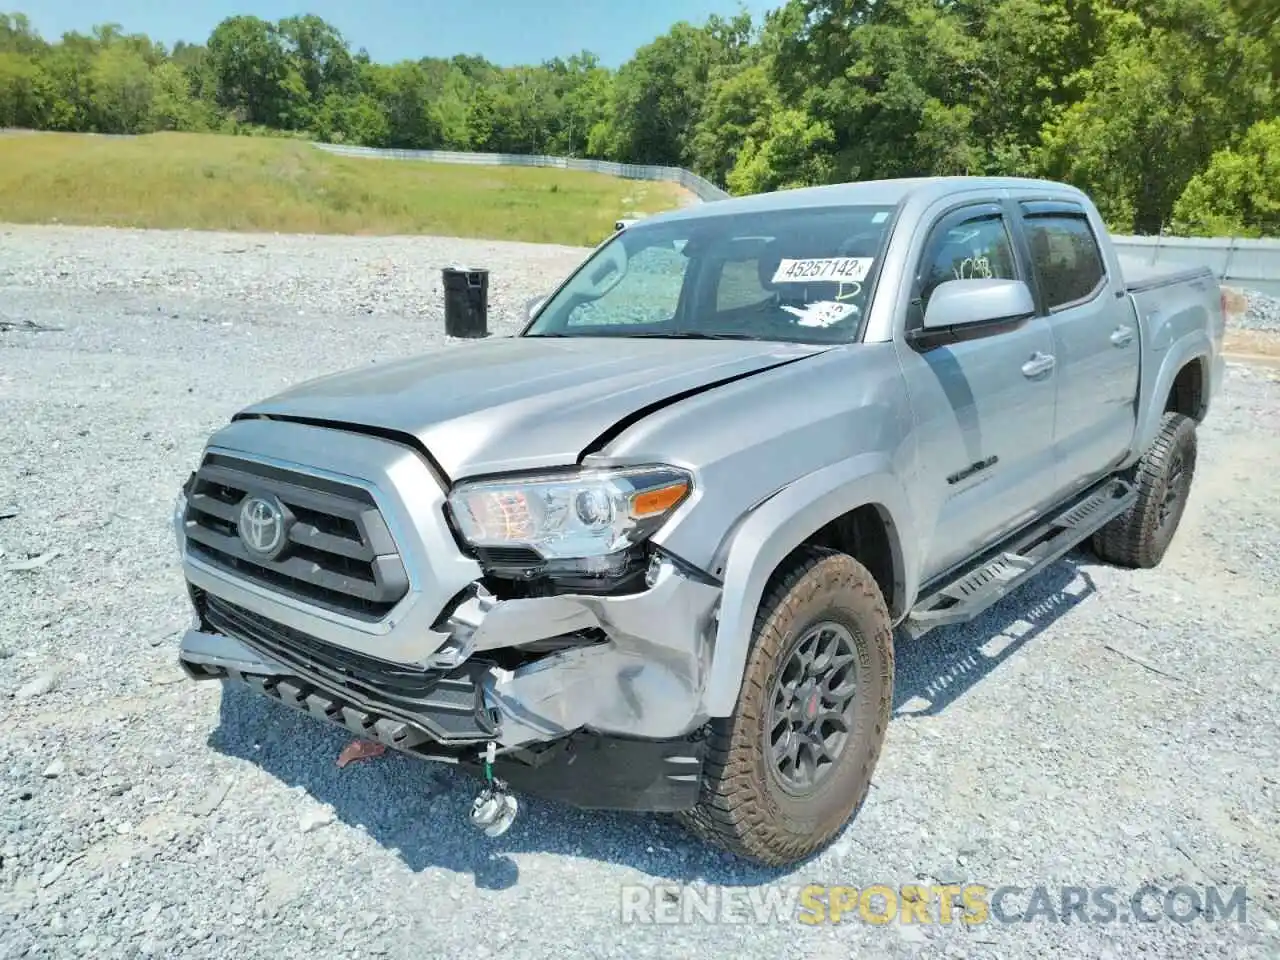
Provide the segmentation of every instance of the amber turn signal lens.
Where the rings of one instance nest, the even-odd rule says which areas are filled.
[[[643,519],[665,513],[681,501],[689,491],[688,482],[681,481],[666,486],[633,494],[631,498],[630,509],[631,516],[636,519]]]

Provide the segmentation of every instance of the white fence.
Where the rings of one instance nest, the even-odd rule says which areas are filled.
[[[1225,285],[1262,292],[1274,296],[1280,296],[1280,240],[1270,239],[1153,237],[1115,236],[1113,241],[1121,255],[1155,265],[1175,267],[1209,266]]]
[[[1224,284],[1280,296],[1280,239],[1138,237],[1134,236],[1113,236],[1113,240],[1121,255],[1155,265],[1182,266],[1210,266]],[[673,167],[625,164],[594,160],[558,157],[448,151],[380,149],[356,146],[315,143],[321,149],[341,155],[416,160],[440,163],[545,167],[600,173],[622,178],[673,182],[685,187],[703,201],[727,199],[729,194],[709,181],[685,169]]]
[[[449,151],[384,149],[322,143],[315,143],[317,147],[335,154],[425,161],[437,163],[545,167],[599,173],[627,179],[674,182],[693,192],[700,200],[708,201],[728,198],[729,194],[709,181],[683,168],[615,163],[606,161],[533,155],[516,155]]]

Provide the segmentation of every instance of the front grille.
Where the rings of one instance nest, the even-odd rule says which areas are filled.
[[[484,547],[476,549],[477,558],[483,567],[487,569],[498,567],[503,568],[537,568],[543,565],[545,559],[534,550],[526,547]]]
[[[363,488],[219,454],[208,454],[188,488],[184,527],[188,552],[204,562],[287,595],[330,610],[370,621],[384,617],[409,590],[405,567],[388,528],[370,493]],[[287,510],[285,543],[268,558],[251,551],[239,535],[240,513],[245,499],[252,496],[274,498]]]
[[[492,737],[496,728],[484,710],[478,675],[485,667],[474,662],[451,672],[419,670],[329,644],[207,593],[201,597],[202,617],[208,629],[239,640],[307,680],[340,696],[352,696],[391,716],[419,725],[443,742],[465,742]]]

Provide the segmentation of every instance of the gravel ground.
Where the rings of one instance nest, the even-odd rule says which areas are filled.
[[[1239,326],[1245,329],[1280,333],[1280,299],[1254,291],[1244,291],[1248,305],[1246,313],[1240,318]]]
[[[206,436],[240,406],[298,379],[442,345],[439,266],[458,260],[490,266],[495,330],[513,330],[524,298],[540,293],[584,254],[572,249],[429,239],[311,238],[0,227],[0,849],[0,956],[437,957],[736,957],[824,960],[847,957],[1275,957],[1280,949],[1280,695],[1275,642],[1280,615],[1280,373],[1235,365],[1201,440],[1202,459],[1185,523],[1165,564],[1155,572],[1121,572],[1074,554],[975,623],[900,646],[897,712],[867,808],[825,855],[787,873],[752,869],[697,844],[663,818],[586,813],[528,799],[509,834],[488,841],[463,824],[473,785],[450,770],[391,755],[338,769],[344,736],[264,700],[183,680],[175,665],[176,637],[188,620],[168,511]],[[1122,899],[1143,884],[1247,887],[1247,921],[907,925],[690,922],[671,927],[621,922],[622,885],[719,883],[755,897],[793,885],[942,883],[1112,885]]]

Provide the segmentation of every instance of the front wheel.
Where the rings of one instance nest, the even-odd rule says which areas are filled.
[[[771,866],[791,865],[822,848],[854,817],[865,801],[888,725],[892,705],[894,660],[891,622],[882,593],[868,570],[850,556],[814,547],[802,551],[767,594],[758,615],[735,713],[712,722],[708,745],[708,759],[699,803],[679,818],[698,836],[738,855]]]

